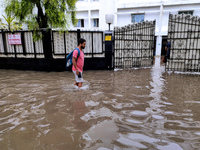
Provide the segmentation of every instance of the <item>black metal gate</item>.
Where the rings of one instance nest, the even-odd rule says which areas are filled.
[[[66,71],[66,57],[73,49],[77,47],[77,42],[80,37],[86,39],[86,49],[84,49],[85,60],[84,63],[84,70],[93,70],[108,69],[107,59],[108,60],[112,59],[106,56],[104,37],[104,31],[79,31],[81,30],[73,31],[68,31],[64,32],[47,30],[40,30],[39,33],[43,35],[44,38],[37,41],[33,41],[33,31],[17,31],[13,32],[7,31],[0,31],[0,69],[21,69],[25,70],[60,71]],[[13,44],[9,43],[9,34],[17,33],[21,39],[21,44]]]
[[[115,54],[114,52],[115,57],[114,62],[115,68],[124,68],[143,67],[147,67],[152,66],[153,62],[153,58],[155,47],[155,43],[154,45],[155,39],[155,21],[148,21],[139,23],[135,24],[132,24],[124,27],[118,28],[117,26],[114,30],[115,45],[114,43]]]
[[[169,58],[166,64],[166,70],[171,71],[183,71],[200,72],[200,18],[197,16],[186,15],[184,14],[178,15],[174,15],[170,14],[169,17],[168,38],[169,42],[171,42],[170,59]]]

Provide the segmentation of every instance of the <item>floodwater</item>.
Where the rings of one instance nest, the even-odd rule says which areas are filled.
[[[142,150],[146,149],[155,150],[195,150],[200,149],[200,91],[199,93],[200,78],[200,74],[185,74],[173,72],[165,72],[164,66],[155,65],[153,68],[130,69],[114,71],[85,71],[83,76],[84,78],[83,88],[79,89],[73,86],[74,80],[74,76],[72,72],[43,72],[11,70],[0,70],[0,149],[3,150],[123,150]]]

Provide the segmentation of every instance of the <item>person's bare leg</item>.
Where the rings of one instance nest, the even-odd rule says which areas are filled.
[[[82,82],[79,82],[78,85],[79,88],[82,87]]]
[[[77,86],[78,86],[78,83],[76,81],[74,85]]]

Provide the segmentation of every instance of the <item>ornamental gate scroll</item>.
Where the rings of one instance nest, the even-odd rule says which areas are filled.
[[[114,47],[115,51],[114,56],[115,57],[114,62],[115,68],[123,68],[144,67],[148,67],[153,65],[153,58],[155,47],[155,21],[147,21],[143,22],[122,27],[115,27],[114,30],[114,36],[115,40]]]
[[[170,58],[167,62],[166,65],[166,70],[169,71],[179,71],[196,72],[200,72],[200,18],[197,16],[186,15],[184,14],[178,15],[174,15],[170,14],[169,16],[168,35],[168,39],[171,43]]]

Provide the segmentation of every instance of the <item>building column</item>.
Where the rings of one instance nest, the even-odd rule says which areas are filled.
[[[108,30],[108,24],[104,23],[106,22],[105,17],[107,14],[113,14],[114,16],[115,12],[115,2],[116,4],[115,0],[101,0],[99,8],[99,18],[102,18],[99,20],[100,28],[104,30]],[[112,23],[110,29],[113,30],[114,23],[113,25]],[[115,20],[114,21],[115,23]]]
[[[155,56],[161,56],[162,42],[162,36],[160,35],[156,37],[156,52]]]
[[[114,10],[115,8],[114,13],[114,24],[112,25],[117,26],[117,10],[118,12],[117,5],[117,1],[115,1],[114,6]]]
[[[89,27],[87,28],[91,29],[91,10],[89,8],[88,13],[88,25]]]
[[[160,9],[159,24],[159,29],[158,27],[159,30],[158,35],[156,41],[156,54],[154,55],[159,56],[161,56],[162,42],[162,25],[163,11],[163,4],[160,5]]]

